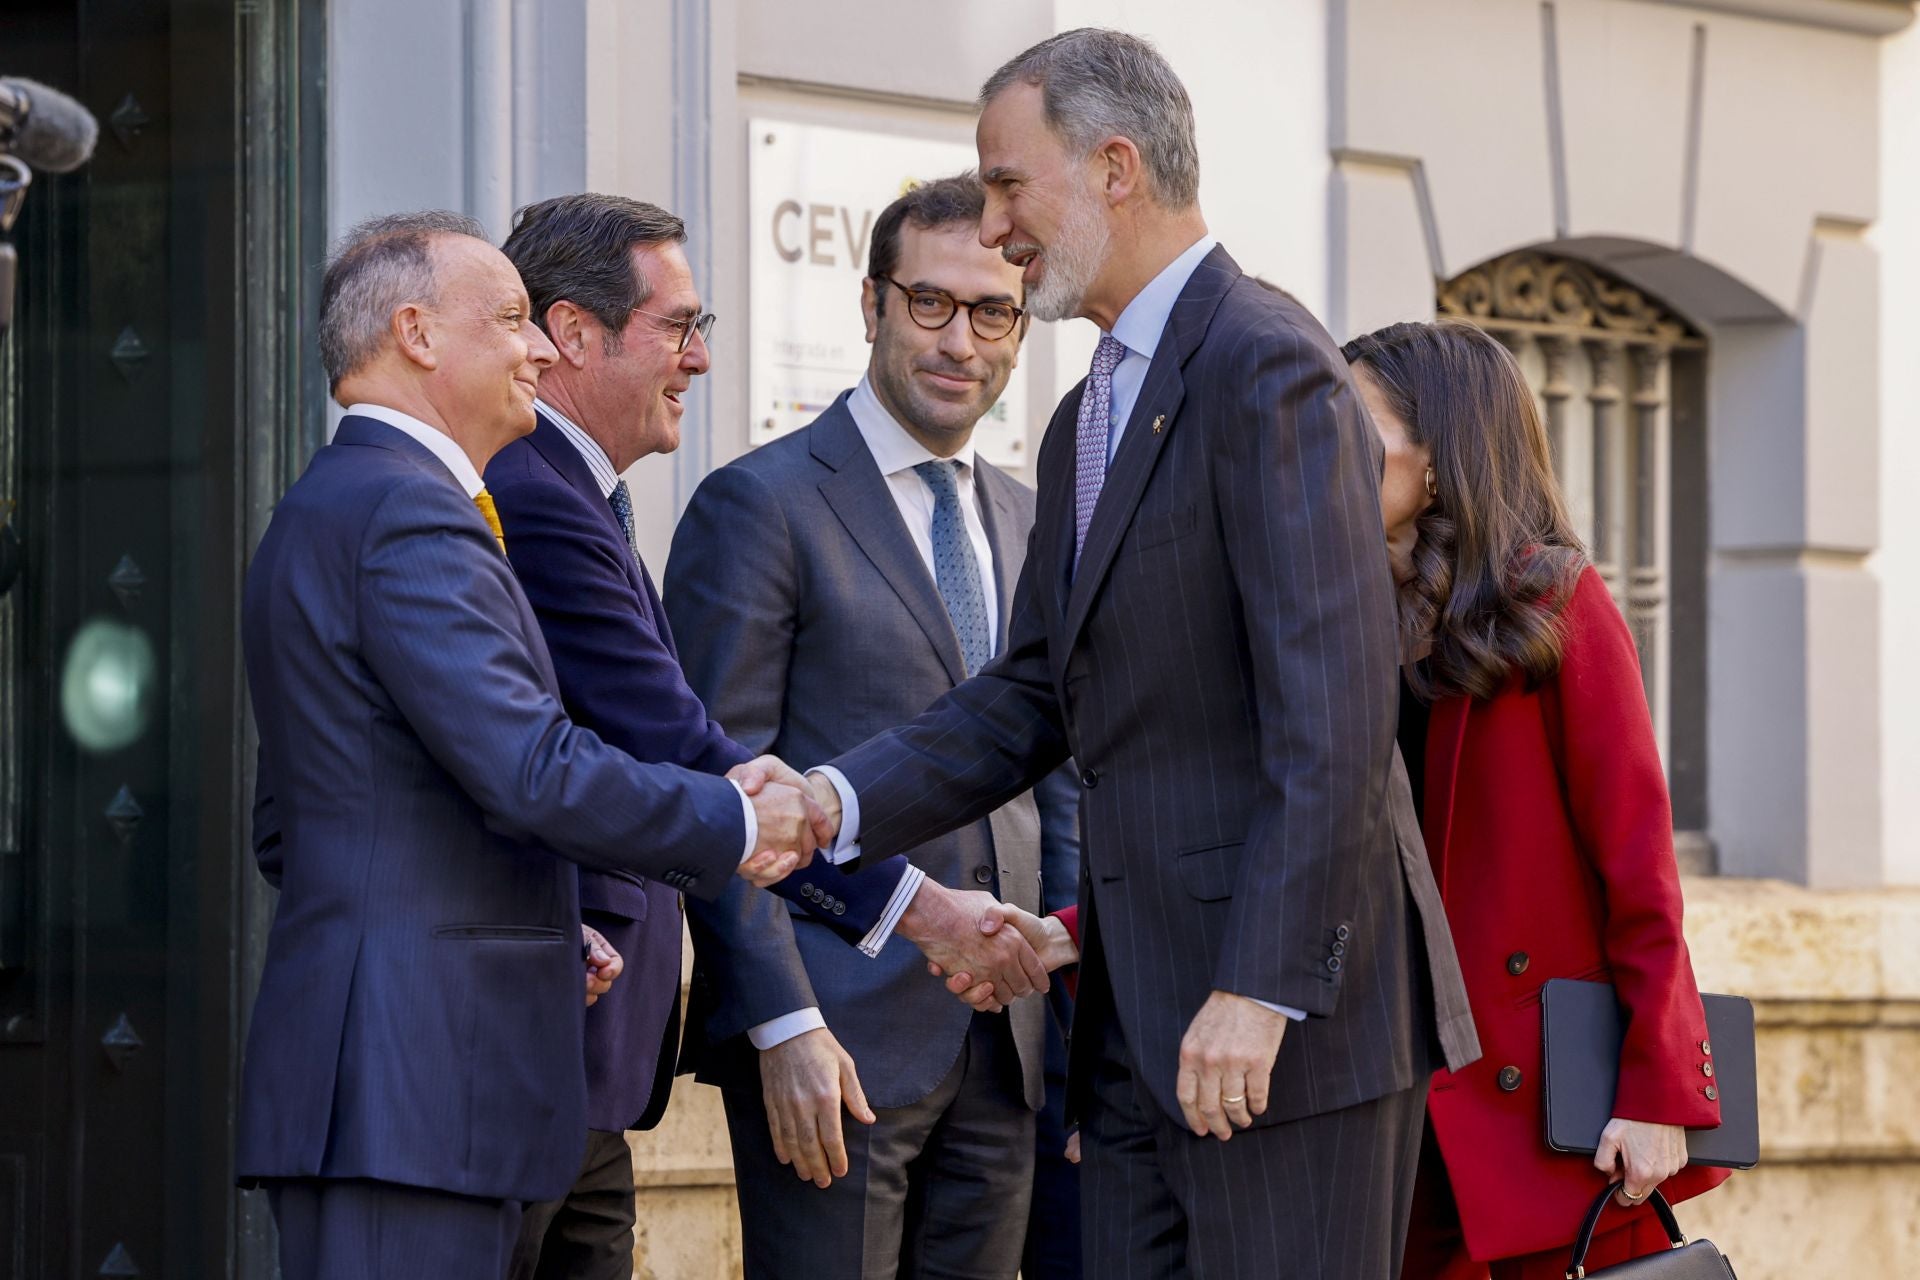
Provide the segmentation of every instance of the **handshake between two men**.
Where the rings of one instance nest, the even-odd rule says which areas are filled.
[[[920,947],[935,975],[948,977],[948,988],[977,1011],[997,1012],[1016,999],[1049,990],[1048,971],[1078,958],[1070,941],[1051,946],[1049,964],[1038,949],[1065,935],[1057,921],[1045,922],[983,891],[954,890],[927,878],[901,917],[896,931]],[[791,875],[819,849],[832,849],[841,826],[840,796],[822,776],[802,774],[775,756],[763,755],[732,769],[727,775],[750,797],[758,823],[758,849],[740,865],[739,874],[757,887],[767,888]]]
[[[1078,949],[1058,918],[1036,916],[985,891],[956,890],[928,876],[900,916],[895,931],[919,947],[933,976],[946,979],[947,989],[977,1012],[998,1013],[1017,999],[1050,990],[1048,972],[1078,960]],[[825,1189],[850,1168],[841,1114],[842,1108],[866,1126],[877,1123],[852,1058],[827,1028],[820,1026],[761,1052],[762,1095],[775,1158],[802,1179]],[[776,757],[763,755],[727,773],[752,800],[759,824],[758,849],[740,868],[741,875],[762,889],[774,884],[804,865],[816,849],[832,850],[840,832],[842,814],[838,791],[820,774],[803,775]],[[1071,1150],[1077,1160],[1077,1137]]]

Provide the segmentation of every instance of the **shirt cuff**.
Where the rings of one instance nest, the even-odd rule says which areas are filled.
[[[888,901],[879,919],[857,945],[858,949],[869,957],[876,957],[892,935],[901,917],[927,877],[924,871],[909,864]]]
[[[825,777],[838,794],[841,806],[841,820],[833,848],[826,852],[827,860],[835,865],[859,859],[858,841],[860,824],[860,814],[857,796],[842,772],[832,765],[822,765],[808,771]]]
[[[751,1027],[747,1033],[750,1041],[757,1050],[769,1050],[789,1040],[813,1030],[825,1028],[824,1018],[817,1007],[807,1007]]]
[[[745,847],[740,859],[742,864],[754,855],[758,838],[757,816],[751,799],[740,784],[729,779],[730,785],[733,785],[741,800],[745,824]]]
[[[1281,1005],[1261,1000],[1251,997],[1246,997],[1262,1007],[1271,1011],[1282,1015],[1295,1022],[1305,1021],[1308,1015],[1303,1011],[1290,1006]]]

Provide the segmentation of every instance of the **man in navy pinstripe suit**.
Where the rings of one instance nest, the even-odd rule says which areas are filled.
[[[328,265],[321,296],[321,350],[334,395],[350,411],[279,505],[247,573],[242,636],[260,742],[253,843],[263,874],[281,890],[250,1029],[240,1098],[236,1174],[267,1188],[280,1234],[281,1274],[291,1280],[390,1280],[504,1275],[523,1202],[559,1197],[579,1166],[588,1115],[582,1059],[582,955],[577,863],[646,877],[710,900],[739,876],[761,886],[783,877],[812,846],[818,814],[797,789],[770,782],[750,798],[735,782],[662,764],[642,764],[567,720],[540,627],[503,554],[506,545],[480,472],[499,447],[532,429],[535,381],[556,350],[532,323],[519,275],[470,218],[416,213],[356,227]]]
[[[882,857],[981,816],[1070,755],[1082,769],[1081,977],[1069,1093],[1082,1121],[1085,1268],[1100,1277],[1287,1277],[1385,1280],[1398,1274],[1430,1069],[1478,1056],[1465,995],[1395,749],[1397,627],[1378,509],[1379,450],[1333,341],[1297,302],[1259,287],[1210,236],[1200,209],[1192,109],[1182,84],[1150,45],[1122,33],[1085,29],[1056,36],[1014,59],[985,85],[977,135],[988,204],[980,239],[1025,269],[1028,308],[1039,318],[1088,317],[1103,331],[1088,378],[1061,403],[1040,450],[1037,519],[1004,653],[913,722],[849,752],[815,774],[822,801],[841,821],[835,859]]]

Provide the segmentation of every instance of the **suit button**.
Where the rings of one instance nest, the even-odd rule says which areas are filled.
[[[1523,975],[1528,969],[1530,962],[1530,956],[1524,952],[1515,952],[1507,958],[1506,965],[1508,972],[1515,976]]]
[[[846,912],[846,904],[843,902],[836,902],[832,909],[833,913],[837,916],[843,916]]]
[[[803,882],[801,889],[802,894],[810,899],[816,891],[815,887],[809,882]]]
[[[978,883],[984,885],[991,884],[993,877],[993,870],[990,866],[982,865],[975,869],[974,877]]]
[[[836,904],[836,900],[831,894],[821,896],[820,905],[827,910],[832,910]]]
[[[1344,942],[1335,941],[1331,946],[1331,953],[1335,956],[1343,956],[1346,950],[1346,946]]]
[[[1704,1040],[1700,1042],[1700,1048],[1702,1053],[1709,1056],[1713,1053],[1710,1040]]]
[[[1085,787],[1091,789],[1098,785],[1100,775],[1096,769],[1088,768],[1082,772],[1081,781]]]
[[[1325,963],[1328,971],[1336,973],[1340,971],[1342,967],[1342,960],[1337,956],[1333,956],[1328,958]]]
[[[1714,1069],[1711,1062],[1703,1062],[1700,1068],[1703,1075],[1710,1078],[1714,1076]]]
[[[1507,1092],[1515,1092],[1521,1085],[1524,1076],[1519,1068],[1509,1064],[1501,1069],[1497,1077],[1497,1082],[1500,1089]]]
[[[1708,1085],[1703,1090],[1704,1094],[1709,1101],[1716,1101],[1719,1095],[1716,1087],[1712,1085]]]
[[[1349,940],[1351,936],[1351,930],[1348,925],[1342,924],[1336,928],[1335,933],[1336,939],[1343,942]]]

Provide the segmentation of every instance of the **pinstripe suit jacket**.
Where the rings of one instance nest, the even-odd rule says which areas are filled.
[[[1179,1044],[1187,1025],[1213,988],[1294,1007],[1311,1015],[1284,1038],[1264,1124],[1335,1110],[1414,1085],[1430,1061],[1423,1039],[1432,1034],[1449,1065],[1478,1056],[1460,976],[1395,747],[1397,626],[1378,503],[1380,448],[1335,345],[1304,307],[1247,279],[1219,247],[1196,268],[1173,309],[1095,508],[1077,572],[1073,572],[1074,426],[1083,385],[1061,402],[1040,452],[1037,520],[1003,656],[914,721],[835,760],[860,796],[862,856],[879,857],[977,817],[1071,754],[1083,769],[1080,1020],[1117,1016],[1143,1080],[1173,1116]],[[1075,1036],[1075,1081],[1101,1037]]]
[[[254,843],[264,875],[281,889],[250,1029],[240,1099],[236,1168],[240,1178],[369,1178],[492,1198],[536,1200],[562,1196],[577,1173],[586,1130],[580,906],[574,863],[636,873],[711,899],[732,881],[746,833],[738,793],[724,779],[634,760],[567,720],[538,622],[485,522],[445,467],[422,445],[380,421],[349,416],[280,503],[248,571],[243,610],[244,655],[260,740]]]

